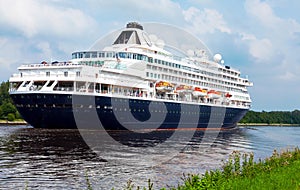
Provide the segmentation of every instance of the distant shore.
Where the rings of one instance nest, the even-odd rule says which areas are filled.
[[[275,123],[270,124],[266,123],[238,123],[238,126],[242,126],[240,127],[247,126],[283,126],[281,127],[288,126],[293,126],[297,127],[300,126],[300,124],[291,124]]]

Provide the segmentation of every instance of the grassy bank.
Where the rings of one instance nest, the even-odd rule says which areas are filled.
[[[238,123],[238,126],[242,127],[245,126],[300,126],[299,124],[294,124],[278,123],[269,123],[271,124],[265,123]]]
[[[261,190],[278,189],[283,190],[300,189],[300,148],[296,148],[293,150],[289,150],[279,153],[275,150],[272,155],[272,156],[264,160],[259,160],[258,162],[254,162],[254,155],[250,153],[250,154],[235,152],[231,154],[228,160],[223,166],[221,170],[208,171],[203,175],[190,175],[184,176],[183,184],[177,186],[172,188],[162,188],[162,190],[190,190],[213,189],[226,190],[231,189],[235,190],[244,189]],[[148,187],[146,188],[135,187],[130,181],[123,189],[130,190],[139,189],[152,190],[154,185],[148,180]]]
[[[191,175],[186,178],[183,185],[173,189],[183,190],[192,189],[251,189],[255,190],[268,189],[300,189],[300,175],[299,171],[300,167],[300,150],[297,148],[291,151],[289,150],[279,153],[275,150],[272,156],[264,160],[254,162],[254,154],[242,154],[238,152],[234,152],[221,170],[206,172],[203,176],[195,175]]]
[[[27,122],[21,119],[17,119],[19,120],[12,121],[4,120],[0,120],[0,125],[27,125]]]

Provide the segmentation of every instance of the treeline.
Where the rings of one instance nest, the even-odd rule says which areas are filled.
[[[21,115],[20,115],[9,96],[9,91],[8,93],[9,87],[9,82],[2,82],[0,86],[0,119],[4,120],[13,121],[17,119],[22,119]]]
[[[272,111],[268,112],[264,111],[261,112],[249,111],[245,116],[240,122],[241,123],[257,123],[276,124],[296,124],[296,125],[300,124],[300,110],[295,110],[293,111]]]

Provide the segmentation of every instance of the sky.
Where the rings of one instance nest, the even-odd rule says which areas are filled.
[[[72,52],[89,49],[95,41],[111,32],[125,27],[128,22],[135,21],[142,23],[153,22],[168,24],[181,28],[189,32],[206,44],[213,53],[221,53],[226,65],[239,69],[243,76],[247,77],[255,85],[249,88],[252,100],[252,111],[292,111],[300,108],[300,13],[298,9],[300,5],[300,1],[296,0],[287,1],[283,0],[228,0],[224,1],[210,0],[128,0],[124,1],[116,0],[0,0],[0,81],[7,81],[11,75],[16,72],[18,66],[24,63],[39,63],[44,60],[57,60],[61,61],[70,60]]]

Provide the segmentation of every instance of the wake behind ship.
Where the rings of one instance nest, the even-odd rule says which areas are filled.
[[[157,45],[151,41],[151,37],[144,31],[143,26],[135,22],[130,22],[120,33],[112,45],[98,51],[89,51],[73,52],[71,60],[64,62],[45,62],[21,65],[18,69],[18,73],[12,75],[10,79],[10,95],[23,118],[32,126],[38,128],[77,128],[79,123],[88,127],[96,127],[100,123],[107,130],[144,129],[168,129],[187,128],[234,128],[250,108],[251,100],[247,90],[253,84],[241,76],[239,71],[223,64],[221,54],[216,54],[211,61],[205,54],[205,50],[193,50],[194,54],[187,56],[179,56]],[[95,114],[99,122],[95,123],[88,115]]]

